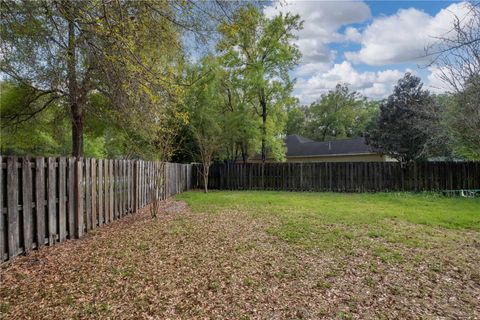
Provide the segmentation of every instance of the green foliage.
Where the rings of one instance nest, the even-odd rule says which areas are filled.
[[[298,107],[294,107],[287,111],[287,121],[286,125],[285,132],[287,135],[298,134],[303,134],[306,118],[305,111],[301,109]]]
[[[455,147],[453,143],[452,137],[448,127],[448,110],[451,106],[453,101],[451,95],[447,94],[443,94],[432,96],[433,103],[426,108],[424,108],[421,112],[428,121],[423,121],[416,124],[427,136],[427,140],[425,143],[421,156],[422,158],[445,159],[453,159],[464,158],[454,151]]]
[[[223,64],[221,75],[221,89],[220,93],[223,97],[224,103],[221,111],[224,118],[224,126],[228,134],[225,134],[222,144],[222,148],[217,157],[228,161],[233,161],[240,156],[245,160],[260,149],[261,133],[261,121],[251,104],[251,93],[244,81],[239,70],[226,68]],[[222,63],[225,61],[221,60],[218,62]]]
[[[285,110],[296,102],[291,96],[292,86],[288,73],[299,58],[299,51],[290,43],[293,38],[293,31],[300,28],[299,18],[291,16],[279,16],[269,20],[255,6],[247,5],[237,11],[232,21],[223,23],[218,27],[222,37],[217,46],[220,53],[219,59],[208,57],[202,60],[197,67],[188,75],[187,83],[193,83],[186,91],[185,105],[189,112],[189,121],[188,125],[196,138],[196,147],[189,143],[188,147],[199,151],[199,159],[203,159],[201,141],[198,136],[199,127],[204,127],[202,134],[220,139],[208,139],[216,148],[211,157],[220,160],[234,161],[240,156],[246,161],[248,157],[260,151],[263,145],[268,148],[270,157],[282,160],[285,155],[283,139],[284,128],[287,118]]]
[[[308,106],[290,108],[287,113],[287,119],[286,134],[298,134],[314,140],[321,141],[332,139],[350,138],[364,136],[366,131],[373,126],[378,116],[379,110],[379,103],[375,101],[369,101],[364,97],[355,91],[350,91],[346,85],[338,84],[334,90],[322,95],[317,101]]]
[[[99,133],[107,122],[117,130],[124,131],[123,138],[135,137],[136,141],[148,144],[146,148],[123,149],[123,156],[146,153],[150,155],[155,148],[162,157],[168,157],[164,141],[171,141],[172,131],[171,119],[182,118],[172,110],[181,98],[183,93],[179,84],[182,61],[182,48],[178,23],[174,23],[177,13],[190,10],[186,4],[179,4],[175,10],[169,1],[124,1],[116,3],[99,3],[93,0],[85,1],[39,2],[31,1],[23,2],[5,1],[1,3],[2,17],[1,25],[2,49],[1,72],[6,79],[15,81],[23,91],[28,91],[25,99],[17,99],[16,103],[10,103],[13,119],[11,124],[18,124],[36,114],[52,108],[65,108],[62,117],[72,122],[71,145],[74,154],[82,155],[84,144],[87,155],[103,156],[109,153],[101,149],[105,143],[111,144],[110,140],[101,139]],[[93,117],[101,115],[102,120],[96,121]],[[91,138],[83,143],[84,134]],[[104,101],[93,101],[100,96]],[[162,123],[162,130],[158,129],[158,123]]]
[[[216,145],[217,148],[223,132],[222,128],[223,120],[221,111],[223,104],[223,98],[221,94],[220,69],[216,61],[213,57],[205,57],[197,67],[193,67],[192,74],[192,78],[196,78],[198,74],[203,75],[192,87],[189,91],[185,99],[185,103],[188,109],[189,115],[189,125],[193,133],[197,140],[206,141],[211,141],[210,145]]]
[[[356,91],[350,91],[346,85],[338,84],[335,90],[321,96],[319,100],[311,104],[306,110],[306,121],[303,133],[305,136],[315,140],[322,141],[333,139],[363,136],[367,126],[375,116],[379,106],[374,102],[370,102]]]
[[[212,162],[214,157],[221,147],[222,141],[225,133],[224,128],[225,120],[221,111],[224,104],[223,97],[221,94],[221,71],[215,57],[207,56],[196,66],[189,70],[189,77],[193,79],[197,79],[188,91],[185,100],[185,105],[188,111],[189,128],[197,142],[199,157],[202,163],[205,193],[207,192],[209,168]]]
[[[265,156],[267,148],[272,158],[284,159],[283,134],[286,118],[284,113],[287,106],[292,104],[291,92],[292,84],[288,73],[297,63],[300,57],[300,51],[291,43],[295,38],[295,32],[303,28],[299,16],[285,15],[281,14],[271,19],[266,18],[254,5],[247,5],[237,11],[232,21],[221,24],[219,28],[222,37],[217,46],[226,68],[237,73],[236,80],[241,83],[245,99],[261,119],[261,141],[262,155]]]
[[[364,136],[367,131],[369,143],[402,161],[435,156],[480,159],[480,111],[478,107],[480,87],[477,74],[464,67],[456,71],[470,71],[462,80],[456,94],[433,98],[424,90],[418,78],[408,75],[400,80],[393,94],[379,106],[344,85],[339,85],[307,107],[297,107],[297,101],[292,97],[293,81],[288,74],[300,60],[300,52],[293,42],[303,23],[298,15],[282,14],[269,19],[254,4],[209,2],[195,4],[162,0],[126,1],[115,3],[100,3],[94,0],[57,2],[5,1],[0,2],[2,17],[0,24],[2,76],[0,106],[2,124],[0,146],[2,154],[37,155],[66,155],[80,143],[86,156],[117,158],[123,157],[185,161],[197,161],[202,152],[197,132],[215,142],[210,159],[233,161],[241,156],[244,160],[256,153],[281,161],[285,157],[284,134],[300,134],[315,140],[322,140]],[[216,28],[220,36],[217,46],[217,58],[210,56],[191,67],[185,60],[184,45],[189,46],[197,36],[204,35],[204,29]],[[458,47],[447,47],[448,51],[471,47],[469,41]],[[231,17],[220,17],[232,7],[238,8]],[[454,71],[449,58],[442,63]],[[464,57],[457,62],[470,61]]]
[[[7,155],[52,156],[68,156],[71,151],[71,125],[68,112],[60,102],[55,102],[43,111],[35,114],[14,125],[9,125],[8,120],[4,120],[0,129],[0,147],[1,153]],[[128,130],[118,125],[109,114],[111,109],[109,105],[110,101],[103,95],[97,93],[89,95],[88,105],[93,111],[85,115],[85,156],[99,158],[119,158],[127,156],[154,159],[157,151],[148,148],[148,144],[142,137],[135,134],[135,130]],[[24,105],[32,93],[31,88],[11,82],[1,82],[0,109],[3,119],[10,119],[10,117],[17,117],[20,106]],[[34,110],[42,104],[42,100],[37,100],[29,105]]]
[[[35,115],[22,117],[16,113],[16,109],[19,104],[28,104],[35,96],[35,91],[27,86],[19,85],[9,82],[1,82],[0,111],[4,120],[0,129],[0,146],[2,154],[31,155],[42,155],[49,156],[63,153],[68,147],[68,138],[70,133],[63,112],[62,106],[57,103],[52,105],[46,111],[37,113]],[[5,126],[6,122],[10,121],[14,121],[18,117],[29,119],[15,126]],[[37,99],[30,107],[34,110],[38,109],[42,99]]]
[[[461,92],[457,93],[450,98],[450,102],[447,106],[446,115],[447,131],[451,134],[452,146],[456,154],[469,159],[476,160],[480,160],[480,109],[479,105],[480,97],[480,75],[475,78],[471,78],[465,85],[465,89]]]
[[[248,156],[253,154],[260,149],[261,131],[260,132],[261,121],[249,106],[245,103],[240,101],[232,103],[232,108],[224,107],[223,113],[224,119],[224,129],[229,133],[224,135],[222,144],[222,148],[218,156],[219,159],[234,160],[240,155],[246,160]]]
[[[286,120],[285,108],[295,102],[291,97],[292,85],[288,72],[294,67],[300,56],[297,48],[291,44],[295,33],[301,26],[298,16],[281,15],[268,20],[254,5],[240,6],[232,21],[220,23],[219,30],[222,37],[218,45],[223,59],[219,62],[209,56],[193,68],[185,65],[181,38],[184,30],[195,31],[201,26],[194,18],[201,16],[201,10],[193,9],[189,4],[147,0],[98,5],[95,1],[48,3],[24,2],[2,2],[2,59],[1,70],[8,80],[2,93],[2,153],[42,155],[65,155],[70,148],[76,154],[97,157],[138,157],[168,160],[177,153],[179,145],[201,153],[199,135],[219,139],[212,158],[233,160],[240,154],[245,158],[259,151],[263,144],[276,159],[284,158],[283,133]],[[185,151],[182,159],[194,159]],[[195,144],[184,140],[195,137]],[[238,48],[244,48],[243,54]]]
[[[380,109],[380,115],[376,126],[367,134],[367,142],[373,146],[379,148],[391,156],[401,161],[411,161],[425,156],[425,147],[430,138],[428,128],[432,127],[436,122],[434,109],[435,109],[434,100],[428,91],[424,90],[420,78],[407,73],[398,83],[395,87],[393,93],[386,100],[382,102]]]

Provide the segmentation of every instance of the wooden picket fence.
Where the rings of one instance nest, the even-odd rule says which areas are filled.
[[[149,204],[154,196],[164,199],[192,188],[192,165],[184,164],[153,162],[138,160],[101,160],[93,159],[57,158],[0,157],[1,168],[0,173],[0,244],[0,263],[45,245],[53,245],[67,239],[80,238],[83,234],[130,214]]]
[[[303,191],[363,192],[396,191],[432,191],[470,189],[480,189],[480,162],[423,162],[413,163],[404,167],[395,162],[330,162],[322,163],[267,163],[263,165],[259,163],[235,164],[215,164],[210,167],[209,184],[209,189],[232,190],[270,190]],[[197,187],[202,187],[201,168],[195,169]]]
[[[190,189],[202,187],[201,165],[152,162],[137,160],[99,160],[95,159],[4,157],[0,157],[0,263],[45,245],[52,245],[69,239],[80,238],[86,233],[132,213],[149,204],[154,196],[163,199]],[[215,164],[210,168],[209,189],[240,190],[332,191],[339,192],[414,191],[426,191],[480,189],[480,162],[421,162],[402,167],[397,163],[363,162],[353,163],[319,163]]]

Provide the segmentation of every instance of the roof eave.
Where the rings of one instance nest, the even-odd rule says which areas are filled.
[[[317,157],[323,157],[342,156],[347,156],[366,155],[378,155],[382,156],[384,154],[378,153],[371,152],[367,153],[358,153],[340,154],[331,154],[313,155],[297,155],[293,156],[289,155],[286,155],[287,158],[298,158]]]

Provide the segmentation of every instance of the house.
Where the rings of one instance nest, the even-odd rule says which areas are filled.
[[[325,141],[319,142],[297,135],[288,135],[285,140],[287,150],[286,157],[286,162],[379,162],[396,161],[367,145],[364,138],[359,138]],[[261,162],[261,155],[256,155],[248,160],[248,162]],[[272,159],[267,159],[267,162],[273,162]]]

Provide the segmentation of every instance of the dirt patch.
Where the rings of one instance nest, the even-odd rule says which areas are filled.
[[[176,213],[183,212],[187,210],[187,205],[185,202],[181,201],[168,201],[163,209],[165,212],[170,214],[172,213]]]
[[[0,313],[4,319],[77,319],[100,318],[125,319],[296,319],[445,318],[478,319],[480,315],[480,284],[479,249],[472,245],[468,239],[461,240],[455,248],[407,249],[401,246],[394,248],[378,239],[372,239],[372,248],[385,247],[384,251],[371,250],[367,247],[323,249],[302,247],[279,239],[267,231],[277,221],[255,218],[235,209],[214,213],[191,212],[184,203],[171,201],[164,204],[164,213],[152,220],[147,210],[118,221],[80,240],[70,241],[55,247],[47,248],[18,259],[0,271]],[[401,254],[402,259],[396,258],[395,253]]]

